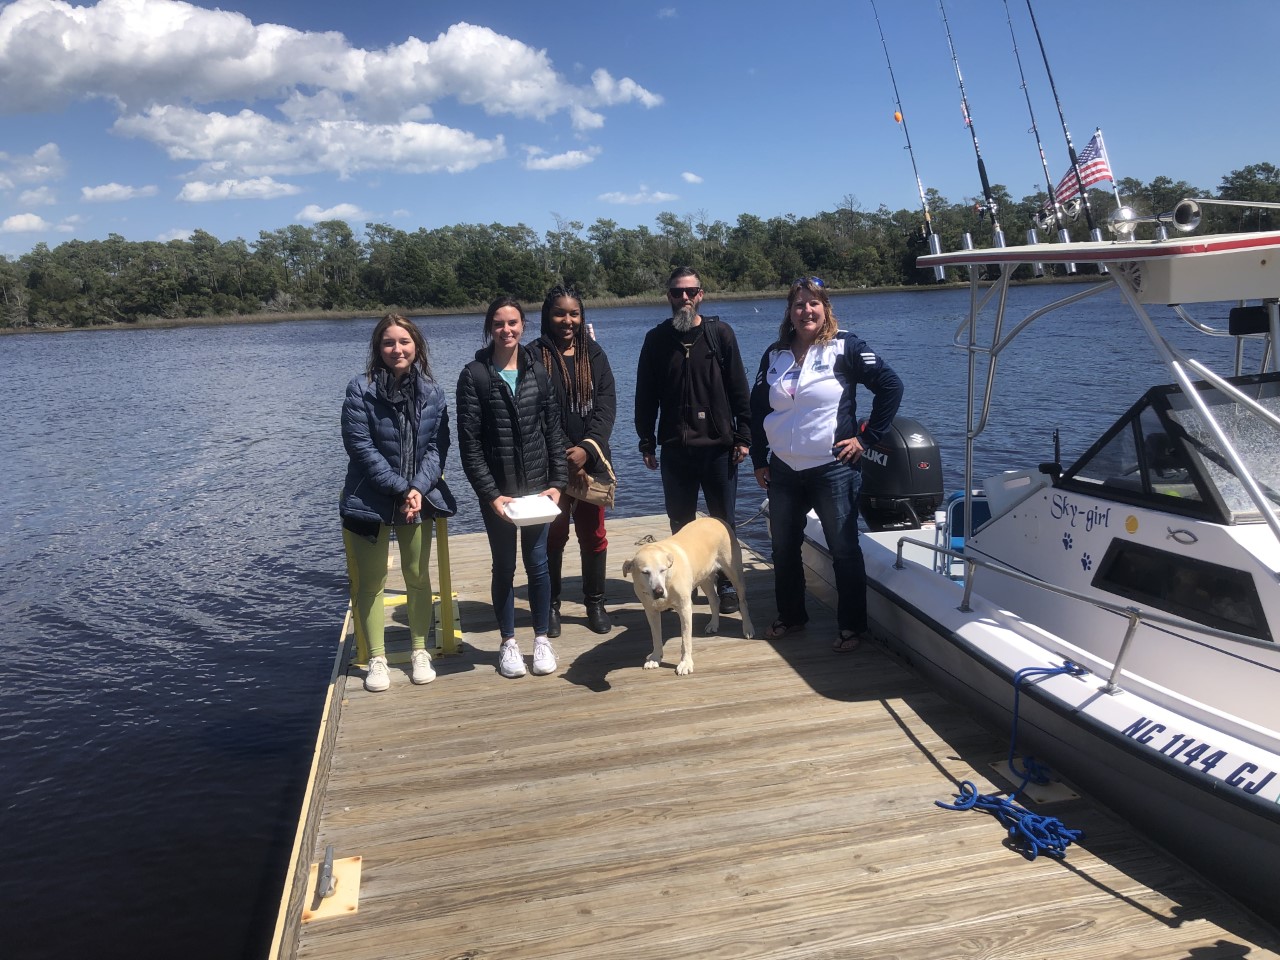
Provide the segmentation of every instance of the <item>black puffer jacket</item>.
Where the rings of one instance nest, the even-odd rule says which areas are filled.
[[[567,447],[558,401],[547,373],[523,344],[518,353],[519,377],[515,396],[492,364],[493,346],[484,347],[461,371],[456,397],[458,443],[463,470],[482,504],[487,506],[498,496],[516,497],[537,494],[552,487],[564,491],[568,478],[564,451]]]

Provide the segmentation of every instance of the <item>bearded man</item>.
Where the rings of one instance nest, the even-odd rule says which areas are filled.
[[[696,517],[699,489],[704,495],[708,515],[724,520],[733,530],[735,522],[738,465],[748,453],[751,433],[748,384],[736,337],[729,325],[715,316],[704,317],[698,312],[704,294],[698,273],[684,266],[671,273],[666,292],[673,315],[648,332],[639,356],[635,393],[635,426],[644,463],[651,470],[661,469],[665,506],[673,534]],[[732,585],[721,575],[718,584],[722,613],[735,613],[740,605]]]

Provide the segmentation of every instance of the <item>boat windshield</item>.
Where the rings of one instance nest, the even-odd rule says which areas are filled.
[[[1216,388],[1204,390],[1204,398],[1219,426],[1271,504],[1273,512],[1280,503],[1280,458],[1277,453],[1278,430],[1246,405],[1234,401]],[[1170,415],[1201,459],[1211,482],[1220,494],[1229,513],[1237,520],[1260,518],[1257,507],[1201,414],[1182,393],[1171,396]],[[1280,381],[1272,381],[1241,385],[1241,389],[1275,417],[1280,418]]]
[[[1253,522],[1263,518],[1202,414],[1177,385],[1154,387],[1126,413],[1063,475],[1060,485],[1126,502],[1143,503],[1163,510],[1224,523]],[[1280,457],[1275,456],[1280,431],[1254,410],[1209,384],[1197,385],[1206,406],[1275,511],[1280,504]],[[1230,382],[1271,414],[1280,419],[1280,374],[1233,378]]]

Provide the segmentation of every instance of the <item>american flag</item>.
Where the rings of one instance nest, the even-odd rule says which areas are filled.
[[[1092,138],[1077,158],[1080,182],[1085,189],[1101,181],[1114,179],[1105,155],[1099,131]],[[1063,204],[1075,197],[1080,192],[1076,179],[1075,169],[1069,169],[1055,189],[1055,203]]]

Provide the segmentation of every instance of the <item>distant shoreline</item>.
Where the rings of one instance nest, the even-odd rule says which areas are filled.
[[[372,310],[349,309],[271,312],[168,319],[155,318],[133,322],[121,322],[80,326],[0,327],[0,336],[7,335],[96,331],[119,331],[192,327],[279,323],[312,320],[347,320],[376,318],[390,312],[416,317],[483,315],[488,305],[478,304],[460,308],[420,308],[384,307]],[[830,288],[830,294],[840,296],[900,292],[931,292],[966,288],[967,280],[932,285],[904,285],[858,288]],[[653,306],[659,310],[666,309],[666,300],[653,295],[624,298],[606,297],[586,300],[589,310],[631,306]],[[773,290],[708,292],[706,303],[762,299],[785,299],[788,289],[778,288]],[[1015,281],[1015,285],[1050,283],[1071,283],[1100,280],[1095,275],[1034,280]],[[540,304],[526,304],[526,310],[538,311]]]

